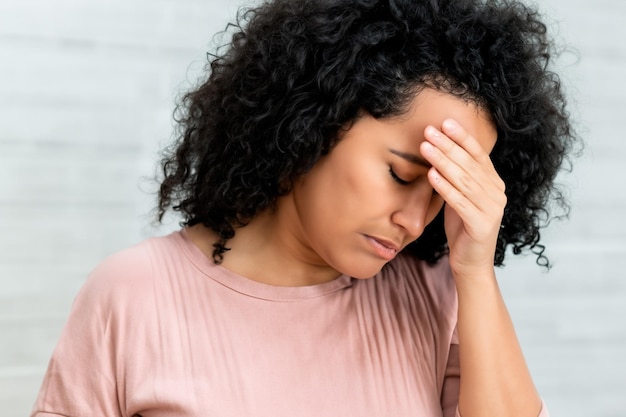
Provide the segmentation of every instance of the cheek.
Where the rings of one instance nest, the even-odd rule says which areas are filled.
[[[348,191],[350,180],[336,167],[331,164],[325,164],[317,167],[306,175],[302,182],[294,188],[295,202],[299,218],[308,235],[323,235],[337,229],[339,220],[345,218],[346,203],[351,201]]]
[[[352,227],[356,221],[365,217],[376,215],[381,209],[381,202],[390,199],[382,196],[389,196],[389,186],[391,182],[385,171],[381,174],[371,167],[377,164],[367,155],[355,151],[348,153],[340,152],[344,150],[337,147],[328,158],[318,163],[303,179],[296,190],[298,211],[302,214],[306,214],[303,218],[307,226],[313,226],[317,222],[317,228],[321,229],[338,231],[339,229]]]
[[[365,157],[357,155],[333,166],[333,170],[326,171],[324,178],[324,183],[325,199],[328,204],[333,205],[337,215],[343,215],[349,218],[362,211],[366,208],[370,208],[374,206],[374,202],[380,198],[380,194],[384,191],[383,187],[385,178],[377,174],[371,167],[375,165]]]

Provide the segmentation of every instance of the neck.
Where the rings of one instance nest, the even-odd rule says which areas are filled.
[[[237,229],[234,237],[225,244],[230,250],[224,253],[222,266],[237,274],[256,281],[277,286],[303,286],[319,284],[333,280],[341,274],[323,261],[299,234],[297,228],[284,224],[290,216],[280,215],[273,211],[267,210],[254,217],[245,227]],[[213,244],[218,241],[217,233],[201,225],[197,225],[187,229],[192,242],[211,260],[214,248]]]

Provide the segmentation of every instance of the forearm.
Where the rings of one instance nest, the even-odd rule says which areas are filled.
[[[537,417],[541,407],[541,401],[536,391],[516,336],[514,328],[497,284],[495,273],[491,272],[479,278],[455,277],[459,301],[458,322],[459,349],[461,374],[459,400],[459,411],[462,417]]]

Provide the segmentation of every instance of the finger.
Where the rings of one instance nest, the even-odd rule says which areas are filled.
[[[487,175],[480,172],[480,167],[476,167],[473,171],[464,168],[451,159],[443,152],[428,142],[423,142],[421,146],[421,153],[425,158],[449,184],[453,187],[461,194],[473,202],[473,204],[482,210],[487,210],[491,204],[492,196],[500,192],[494,185],[490,184],[490,180],[487,180]]]
[[[460,126],[457,124],[452,138],[432,126],[427,127],[425,136],[427,140],[438,148],[445,155],[452,161],[463,168],[468,174],[472,174],[480,184],[486,184],[488,180],[501,189],[500,179],[488,155],[479,142]]]
[[[472,156],[475,159],[479,161],[489,158],[486,151],[476,138],[475,138],[468,132],[464,129],[465,128],[453,119],[447,119],[443,121],[441,131],[447,138],[451,139],[459,146]]]
[[[448,205],[464,220],[466,219],[480,210],[475,206],[473,202],[469,199],[452,184],[434,167],[429,169],[428,174],[429,181],[433,187],[433,188]]]
[[[456,152],[451,148],[444,150],[426,141],[421,144],[420,149],[423,156],[449,183],[465,195],[469,195],[473,193],[472,189],[478,185],[461,166],[465,163],[467,165],[467,157],[460,156],[452,157],[449,155]]]
[[[441,152],[465,171],[466,175],[470,175],[480,184],[484,186],[493,185],[498,192],[504,192],[504,183],[498,174],[487,152],[479,142],[457,123],[450,119],[443,123],[449,128],[450,122],[455,124],[454,132],[455,136],[452,138],[432,126],[427,127],[425,133],[425,137],[429,142],[437,147]],[[469,151],[458,144],[461,143],[470,150]]]
[[[482,207],[478,207],[475,202],[463,194],[442,175],[438,172],[436,168],[432,167],[428,173],[429,181],[435,190],[444,200],[447,206],[453,210],[459,217],[465,226],[466,230],[474,237],[488,235],[498,228],[500,224],[504,205],[497,204],[493,202],[486,205],[486,210]]]
[[[422,155],[432,164],[434,170],[432,175],[441,176],[439,187],[441,191],[433,184],[434,187],[448,203],[468,207],[468,203],[463,201],[462,197],[468,200],[475,209],[494,217],[499,217],[506,203],[506,197],[503,186],[499,186],[496,180],[477,180],[476,178],[486,178],[486,175],[471,173],[451,160],[439,149],[427,142],[423,142],[421,146]],[[494,170],[492,175],[497,176]],[[452,187],[454,191],[447,188]],[[502,182],[498,177],[498,181]]]

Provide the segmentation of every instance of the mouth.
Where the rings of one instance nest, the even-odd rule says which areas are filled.
[[[389,261],[395,258],[400,249],[398,245],[393,242],[388,240],[365,235],[368,242],[376,254],[383,259]]]

